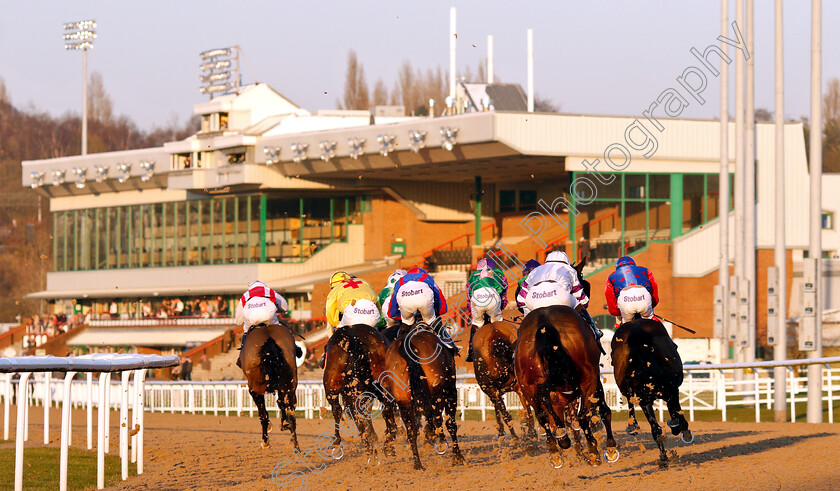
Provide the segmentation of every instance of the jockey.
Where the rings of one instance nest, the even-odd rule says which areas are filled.
[[[366,324],[374,328],[379,321],[380,313],[376,293],[368,282],[344,272],[337,272],[331,277],[330,282],[331,289],[327,297],[325,308],[330,337],[336,328],[343,326],[358,324]]]
[[[570,265],[568,257],[565,252],[553,251],[547,255],[545,264],[534,269],[522,283],[520,291],[517,297],[517,303],[526,315],[531,311],[541,307],[552,305],[566,305],[576,309],[581,316],[589,325],[595,334],[597,340],[604,335],[595,325],[587,310],[589,300],[579,280],[577,271]]]
[[[287,313],[289,309],[288,303],[284,297],[278,294],[261,281],[255,281],[249,284],[248,288],[237,303],[235,314],[235,324],[243,324],[243,332],[240,349],[244,346],[244,341],[251,326],[260,324],[279,325],[277,314],[282,313]],[[237,366],[241,365],[238,359]]]
[[[390,318],[396,321],[400,321],[407,326],[413,325],[415,321],[415,316],[418,312],[422,316],[422,321],[432,327],[437,324],[434,328],[442,342],[452,350],[457,350],[449,335],[443,330],[444,325],[438,318],[447,312],[446,299],[428,272],[421,268],[415,267],[410,270],[395,283],[393,294],[388,313]]]
[[[523,266],[522,275],[518,282],[517,288],[515,294],[515,298],[519,298],[522,287],[522,285],[531,271],[540,266],[540,263],[536,260],[530,258]],[[524,314],[524,303],[521,307],[517,301],[517,308],[520,312]]]
[[[381,290],[378,296],[379,305],[381,306],[381,310],[382,316],[377,327],[381,330],[385,328],[390,327],[399,323],[398,321],[391,318],[388,314],[390,308],[394,287],[397,281],[405,275],[406,271],[402,269],[398,269],[391,274],[388,278],[386,286]]]
[[[659,303],[658,286],[650,270],[636,265],[634,260],[629,257],[622,257],[617,261],[615,270],[608,278],[606,283],[605,294],[610,314],[618,317],[621,323],[629,322],[637,312],[643,318],[648,319],[654,317],[653,308]]]
[[[484,317],[486,313],[492,323],[502,320],[502,310],[507,306],[507,290],[508,286],[507,279],[501,271],[497,269],[494,260],[487,258],[483,258],[478,261],[476,270],[471,274],[468,280],[468,288],[469,300],[467,306],[467,310],[472,316],[468,354],[465,361],[472,362],[473,354],[472,341],[476,330],[485,324]]]

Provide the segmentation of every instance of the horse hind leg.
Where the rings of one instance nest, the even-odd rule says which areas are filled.
[[[659,466],[662,468],[667,467],[668,458],[664,446],[664,439],[662,430],[658,422],[651,403],[641,405],[641,407],[651,427],[652,436],[658,447],[660,452]]]
[[[339,394],[336,392],[334,393],[328,393],[326,397],[329,404],[330,404],[335,423],[335,437],[332,444],[332,448],[340,447],[342,443],[341,435],[339,429],[343,412]]]
[[[628,398],[628,404],[629,408],[628,417],[628,424],[626,430],[625,430],[628,435],[634,436],[638,434],[639,427],[637,417],[636,419],[634,403],[630,402],[630,398]]]
[[[454,390],[453,390],[446,399],[444,407],[445,411],[445,423],[453,445],[453,465],[463,464],[465,460],[460,450],[457,433],[457,424],[456,420],[457,404],[457,395]]]
[[[265,405],[265,398],[263,394],[260,394],[254,391],[249,391],[257,407],[262,429],[262,439],[261,448],[266,449],[270,447],[268,440],[268,433],[270,425],[269,417]]]
[[[673,435],[681,434],[682,441],[686,443],[691,443],[694,438],[693,433],[689,430],[689,426],[688,422],[682,413],[681,407],[679,401],[679,394],[676,390],[666,402],[667,404],[670,417],[668,424],[671,429]]]
[[[291,434],[291,442],[294,448],[299,451],[300,450],[296,432],[296,418],[295,414],[296,404],[296,399],[294,391],[283,393],[282,391],[278,391],[277,396],[277,403],[281,414],[284,419],[283,429],[288,429]]]
[[[500,396],[497,392],[492,390],[488,391],[485,391],[493,404],[494,408],[495,417],[497,424],[498,440],[502,441],[506,438],[506,434],[503,421],[503,410],[504,404]],[[512,427],[511,430],[513,432]]]
[[[497,414],[500,413],[507,426],[514,441],[519,439],[512,422],[513,418],[507,409],[504,400],[504,395],[497,393],[498,404],[494,403]]]
[[[612,430],[611,425],[612,416],[611,411],[606,402],[603,386],[600,382],[596,395],[599,399],[597,403],[598,411],[607,434],[607,448],[604,454],[604,459],[611,463],[612,463],[618,460],[619,454]]]
[[[386,456],[395,456],[394,441],[396,440],[397,430],[395,415],[395,406],[393,401],[387,399],[379,402],[383,404],[382,415],[386,425],[385,438],[383,445],[383,451]]]
[[[416,418],[415,409],[410,403],[400,403],[399,406],[400,413],[403,420],[407,435],[408,440],[413,454],[414,462],[414,468],[418,470],[425,470],[420,460],[417,443],[418,431],[418,426]]]

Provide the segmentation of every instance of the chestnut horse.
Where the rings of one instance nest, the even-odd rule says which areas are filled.
[[[629,406],[629,416],[627,432],[633,436],[639,428],[635,415],[634,404],[639,405],[649,422],[653,438],[656,442],[660,451],[659,466],[666,467],[668,460],[664,447],[664,438],[653,408],[656,399],[661,399],[666,402],[671,419],[667,422],[673,435],[681,434],[681,439],[688,444],[693,440],[693,435],[688,428],[688,423],[682,414],[679,399],[679,388],[683,380],[683,366],[675,344],[668,334],[661,322],[651,319],[642,319],[637,316],[634,320],[623,324],[618,328],[611,343],[612,361],[615,371],[615,379],[622,394],[627,398]]]
[[[499,438],[503,440],[506,436],[503,420],[507,425],[514,440],[518,438],[512,424],[512,418],[506,407],[503,398],[505,393],[518,391],[514,370],[513,357],[514,347],[517,337],[516,325],[508,321],[503,320],[498,322],[486,323],[476,331],[473,338],[474,362],[474,373],[479,386],[487,394],[494,406]],[[527,428],[529,436],[533,438],[537,436],[534,427],[533,418],[529,405],[524,405],[528,420],[522,422],[523,429]]]
[[[276,392],[282,430],[290,430],[293,447],[299,450],[296,432],[296,421],[295,417],[297,378],[296,354],[300,348],[295,345],[293,337],[289,329],[281,325],[269,325],[261,324],[250,328],[246,336],[239,359],[248,384],[250,394],[257,407],[262,427],[262,448],[269,448],[268,435],[271,426],[265,404],[265,392]]]
[[[563,466],[563,458],[558,448],[557,439],[564,450],[572,445],[565,427],[573,427],[575,418],[587,439],[589,450],[588,460],[591,465],[599,465],[601,461],[596,442],[589,424],[600,421],[593,411],[596,407],[607,433],[607,449],[604,454],[606,461],[613,462],[619,458],[611,427],[611,412],[605,401],[603,387],[600,380],[599,349],[593,332],[576,311],[568,306],[549,306],[536,309],[528,314],[521,324],[514,354],[515,373],[523,403],[532,407],[540,424],[546,432],[550,463],[556,468]],[[552,427],[558,430],[558,437],[553,434]]]
[[[333,445],[341,446],[340,424],[343,412],[342,401],[350,418],[361,433],[367,452],[369,461],[377,455],[374,443],[378,440],[371,420],[370,405],[377,399],[382,405],[382,414],[386,424],[386,437],[383,448],[385,455],[395,455],[393,444],[396,436],[396,428],[393,402],[374,386],[384,370],[387,347],[385,338],[374,328],[364,324],[337,328],[327,347],[327,354],[323,380],[327,400],[330,404],[335,421],[335,438]],[[343,456],[343,450],[337,458]]]
[[[453,466],[465,462],[458,443],[456,417],[457,396],[454,359],[452,353],[429,328],[425,323],[417,323],[413,327],[402,325],[401,333],[389,346],[386,358],[386,368],[388,377],[384,377],[384,388],[397,402],[413,455],[415,469],[424,470],[419,455],[417,444],[419,429],[417,415],[422,414],[427,419],[427,427],[439,436],[439,440],[435,447],[437,453],[442,455],[448,448],[443,430],[444,423],[452,439],[453,453]]]

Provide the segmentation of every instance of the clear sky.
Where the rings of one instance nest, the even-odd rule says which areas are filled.
[[[117,114],[127,115],[145,129],[177,119],[182,122],[191,115],[192,105],[208,99],[199,93],[199,51],[236,44],[244,50],[243,82],[263,81],[308,110],[333,108],[342,91],[348,49],[354,49],[363,63],[370,88],[380,76],[391,89],[399,65],[408,58],[415,67],[448,67],[449,6],[458,7],[458,68],[473,67],[486,55],[486,36],[494,35],[496,75],[503,81],[526,84],[526,28],[535,29],[535,92],[561,106],[563,111],[604,114],[640,114],[687,66],[699,64],[689,51],[692,46],[701,50],[716,40],[720,30],[719,0],[659,0],[584,2],[438,1],[406,2],[357,0],[353,2],[162,1],[118,2],[77,0],[4,2],[0,24],[0,73],[14,104],[59,115],[67,111],[80,112],[82,53],[63,50],[62,23],[91,18],[99,23],[96,46],[89,56],[89,70],[100,72]],[[787,1],[785,6],[786,116],[796,118],[809,113],[810,35],[810,1]],[[773,1],[755,1],[756,108],[773,108]],[[823,81],[840,75],[840,2],[823,0]],[[719,82],[710,77],[704,106],[693,102],[683,115],[689,117],[717,117]],[[734,0],[728,2],[734,19]]]

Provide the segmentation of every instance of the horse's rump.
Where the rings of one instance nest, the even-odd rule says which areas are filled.
[[[651,319],[638,319],[621,325],[616,332],[612,342],[613,361],[617,383],[625,386],[629,383],[628,376],[631,371],[635,373],[634,380],[642,384],[655,383],[664,383],[673,388],[679,387],[683,380],[683,371],[682,362],[676,346],[661,323]]]
[[[497,321],[483,326],[476,331],[473,340],[473,346],[477,363],[482,363],[486,368],[485,372],[493,379],[497,379],[505,375],[499,371],[505,366],[512,368],[514,347],[517,337],[516,331],[511,323],[504,321]],[[497,363],[487,363],[495,360]]]
[[[285,327],[277,325],[252,327],[248,333],[240,355],[244,372],[248,380],[250,388],[259,392],[283,390],[294,389],[297,385],[297,373],[294,355],[295,351],[295,345],[291,334]]]

